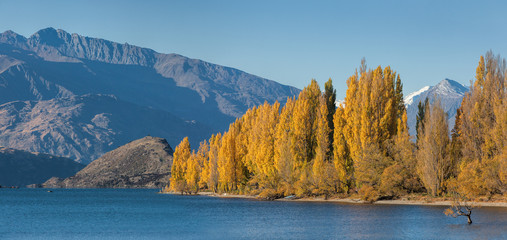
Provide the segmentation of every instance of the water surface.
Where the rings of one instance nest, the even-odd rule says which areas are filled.
[[[53,189],[52,194],[43,189],[0,189],[0,239],[366,239],[507,239],[507,208],[484,207],[473,211],[473,225],[466,224],[466,218],[450,218],[443,214],[444,207],[434,206],[390,205],[359,205],[332,203],[300,202],[272,202],[243,199],[225,199],[202,196],[188,196],[157,194],[157,190],[111,189]]]

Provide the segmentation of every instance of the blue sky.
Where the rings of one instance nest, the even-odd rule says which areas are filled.
[[[507,52],[507,1],[274,1],[77,1],[48,1],[0,0],[0,31],[11,30],[28,37],[39,29],[50,27],[64,29],[68,32],[146,47],[164,53],[174,53],[240,69],[253,74],[300,88],[306,86],[314,77],[321,85],[331,77],[340,99],[345,96],[346,80],[360,64],[361,58],[365,57],[369,67],[389,65],[399,73],[404,83],[405,94],[414,91],[426,85],[434,85],[444,78],[450,78],[467,85],[474,76],[479,56],[490,49],[504,57]]]

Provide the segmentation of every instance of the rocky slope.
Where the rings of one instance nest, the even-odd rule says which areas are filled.
[[[456,111],[458,109],[465,94],[469,89],[456,81],[449,79],[443,79],[441,82],[434,86],[429,87],[425,87],[420,90],[408,95],[404,100],[407,108],[407,116],[409,131],[412,136],[416,136],[416,131],[415,127],[416,123],[416,118],[418,110],[417,105],[428,97],[430,103],[432,103],[438,98],[440,100],[444,110],[448,115],[449,130],[451,130],[454,126]]]
[[[210,127],[197,123],[184,121],[167,112],[148,108],[122,101],[112,95],[84,95],[40,101],[16,101],[0,105],[0,145],[37,152],[45,152],[55,155],[65,156],[86,164],[108,152],[130,141],[150,134],[164,137],[173,145],[177,145],[186,136],[190,136],[193,146],[198,146],[198,140],[204,135],[212,134]]]
[[[0,186],[16,186],[23,187],[30,184],[41,184],[52,176],[56,176],[62,178],[68,177],[73,175],[86,166],[67,158],[60,157],[39,153],[35,153],[7,148],[0,147]]]
[[[101,157],[91,163],[75,175],[66,179],[52,178],[47,181],[43,184],[44,187],[53,188],[63,187],[66,188],[157,188],[162,187],[168,184],[172,162],[172,157],[173,151],[165,139],[149,136],[129,143],[105,154]]]

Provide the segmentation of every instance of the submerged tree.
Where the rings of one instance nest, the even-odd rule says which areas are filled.
[[[456,218],[459,216],[466,216],[468,221],[468,224],[472,224],[471,216],[472,212],[472,210],[474,207],[471,203],[467,201],[467,199],[458,193],[454,192],[453,195],[453,202],[451,206],[444,211],[444,215],[450,216]]]

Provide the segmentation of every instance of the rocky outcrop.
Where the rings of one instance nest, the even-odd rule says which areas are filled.
[[[93,162],[73,176],[65,179],[52,178],[43,184],[43,186],[53,188],[57,187],[66,188],[159,188],[168,184],[172,162],[172,157],[173,151],[165,139],[149,136],[129,143],[105,154],[101,157]]]
[[[41,184],[49,178],[55,176],[62,178],[65,178],[73,175],[86,166],[67,158],[54,156],[35,152],[35,153],[8,148],[0,147],[0,186],[18,186],[23,187],[30,184]]]

